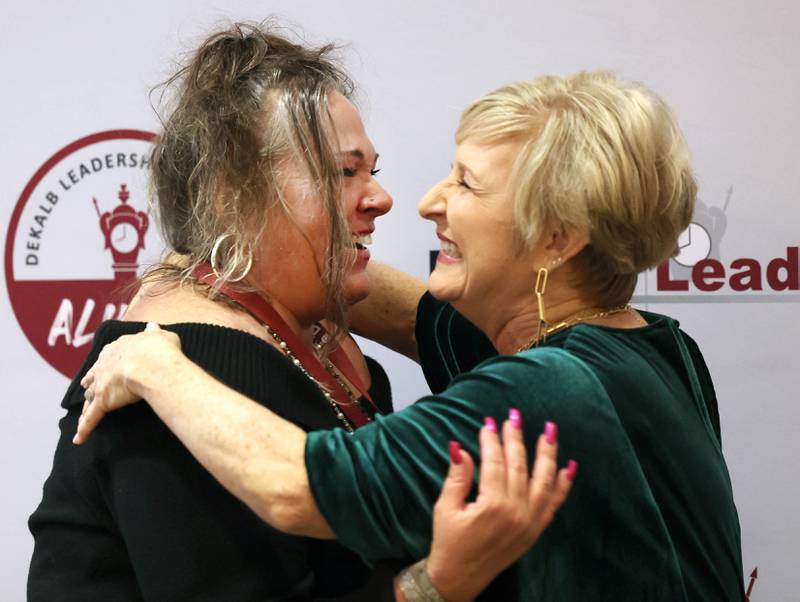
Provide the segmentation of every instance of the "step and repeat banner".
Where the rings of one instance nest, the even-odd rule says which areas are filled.
[[[452,137],[461,109],[472,99],[502,84],[543,74],[607,68],[651,86],[673,106],[689,142],[700,186],[699,203],[676,258],[640,278],[634,301],[639,307],[675,316],[703,349],[718,391],[724,448],[733,481],[742,529],[745,584],[752,601],[800,601],[800,526],[796,458],[800,453],[800,380],[795,346],[800,338],[800,176],[797,143],[800,138],[800,84],[794,58],[800,50],[795,30],[800,8],[794,0],[648,3],[620,0],[545,2],[410,2],[385,5],[366,2],[227,2],[224,8],[210,1],[165,3],[143,0],[135,4],[27,2],[8,5],[0,30],[0,60],[5,76],[0,144],[0,223],[5,234],[1,356],[6,424],[0,443],[4,482],[0,542],[0,600],[23,600],[32,540],[25,521],[39,502],[56,444],[63,392],[84,358],[99,322],[121,316],[133,280],[163,249],[156,225],[147,211],[149,152],[159,121],[152,108],[159,95],[149,93],[209,31],[231,20],[262,20],[270,16],[312,44],[333,41],[341,45],[341,57],[359,85],[358,101],[369,133],[380,155],[381,181],[394,197],[394,210],[377,222],[372,255],[423,279],[428,273],[430,251],[439,247],[431,223],[419,220],[415,203],[449,168],[454,147]],[[415,364],[366,341],[366,350],[385,364],[400,407],[428,392]]]

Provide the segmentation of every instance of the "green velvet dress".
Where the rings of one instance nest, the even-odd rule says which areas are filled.
[[[449,464],[447,441],[455,438],[477,459],[477,433],[487,415],[503,421],[512,406],[521,409],[530,452],[547,419],[559,423],[560,463],[573,457],[581,466],[571,495],[537,543],[481,597],[490,600],[554,601],[735,601],[744,600],[739,526],[727,468],[722,454],[715,394],[706,366],[695,343],[669,317],[642,312],[649,325],[632,330],[578,324],[550,337],[544,346],[510,356],[498,356],[482,334],[449,306],[425,296],[419,305],[417,333],[422,362],[434,394],[391,416],[382,417],[351,435],[342,430],[310,433],[305,455],[313,494],[320,509],[341,542],[369,560],[412,561],[428,554],[431,535],[431,511]]]

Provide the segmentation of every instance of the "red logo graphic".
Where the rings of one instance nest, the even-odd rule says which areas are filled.
[[[68,378],[72,378],[84,360],[95,329],[102,321],[119,317],[124,311],[140,266],[156,259],[163,246],[149,225],[145,204],[152,133],[135,130],[112,130],[84,137],[58,151],[40,167],[25,187],[14,210],[7,235],[5,253],[6,280],[11,303],[17,319],[29,341],[48,363]]]
[[[641,275],[633,301],[637,303],[770,302],[800,302],[800,247],[792,245],[778,247],[778,251],[767,258],[745,257],[734,255],[730,259],[722,260],[733,255],[730,251],[723,253],[721,248],[727,228],[727,212],[734,190],[730,187],[722,206],[707,205],[701,200],[697,201],[692,222],[679,238],[679,252],[676,257]]]
[[[99,208],[97,200],[93,198],[94,205],[100,219],[100,226],[105,238],[105,249],[110,249],[114,261],[112,265],[115,275],[115,280],[122,282],[128,282],[135,279],[138,268],[137,260],[139,253],[145,246],[144,236],[148,229],[149,219],[146,213],[137,211],[127,204],[130,195],[126,188],[126,184],[122,184],[118,196],[121,203],[113,210],[101,214]]]
[[[750,579],[746,591],[746,598],[748,602],[751,600],[752,591],[756,581],[758,577],[758,567],[755,567],[753,571],[752,571],[750,575]]]
[[[690,291],[690,281],[695,290],[702,292],[718,291],[727,285],[730,290],[735,292],[768,290],[775,291],[800,291],[800,255],[798,246],[786,247],[785,257],[774,258],[768,262],[762,262],[754,258],[737,258],[730,261],[728,271],[720,260],[709,258],[699,260],[692,266],[690,277],[686,278],[677,277],[670,273],[670,262],[662,263],[657,269],[657,291]]]

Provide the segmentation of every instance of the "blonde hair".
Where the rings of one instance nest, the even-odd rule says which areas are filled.
[[[268,227],[269,210],[279,205],[289,213],[282,194],[281,166],[290,161],[305,172],[321,199],[329,218],[329,236],[325,270],[321,278],[326,291],[326,317],[341,328],[345,326],[346,306],[343,282],[354,260],[351,237],[341,205],[341,174],[334,131],[328,108],[328,95],[335,91],[351,98],[353,82],[330,58],[333,47],[310,48],[297,44],[270,30],[268,25],[237,23],[208,37],[180,70],[160,86],[173,92],[172,101],[152,153],[151,170],[152,195],[163,234],[170,247],[184,256],[177,262],[173,253],[144,277],[187,281],[198,264],[210,261],[215,242],[224,238],[217,251],[218,272],[223,282],[245,273],[258,239]]]
[[[677,237],[689,224],[693,211],[697,187],[689,166],[687,145],[669,108],[657,95],[640,84],[623,82],[610,72],[581,72],[569,77],[548,76],[504,86],[475,101],[463,112],[456,136],[456,143],[469,139],[489,142],[507,139],[520,140],[521,146],[510,176],[518,239],[524,245],[536,244],[546,224],[563,224],[577,227],[588,233],[589,245],[572,260],[582,290],[610,306],[627,302],[632,294],[638,273],[661,263],[678,252]]]

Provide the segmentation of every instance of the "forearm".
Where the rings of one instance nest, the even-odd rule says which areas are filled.
[[[423,282],[401,271],[379,262],[371,261],[368,267],[371,289],[370,295],[364,300],[351,307],[350,314],[350,328],[355,333],[380,343],[414,360],[418,361],[415,332],[417,304],[427,288]]]
[[[132,392],[146,400],[161,419],[199,461],[222,485],[245,503],[262,519],[277,529],[291,533],[322,538],[333,537],[332,531],[320,513],[311,495],[304,460],[306,434],[299,428],[214,379],[177,351],[155,362],[144,360],[133,363],[127,375],[128,385]]]

